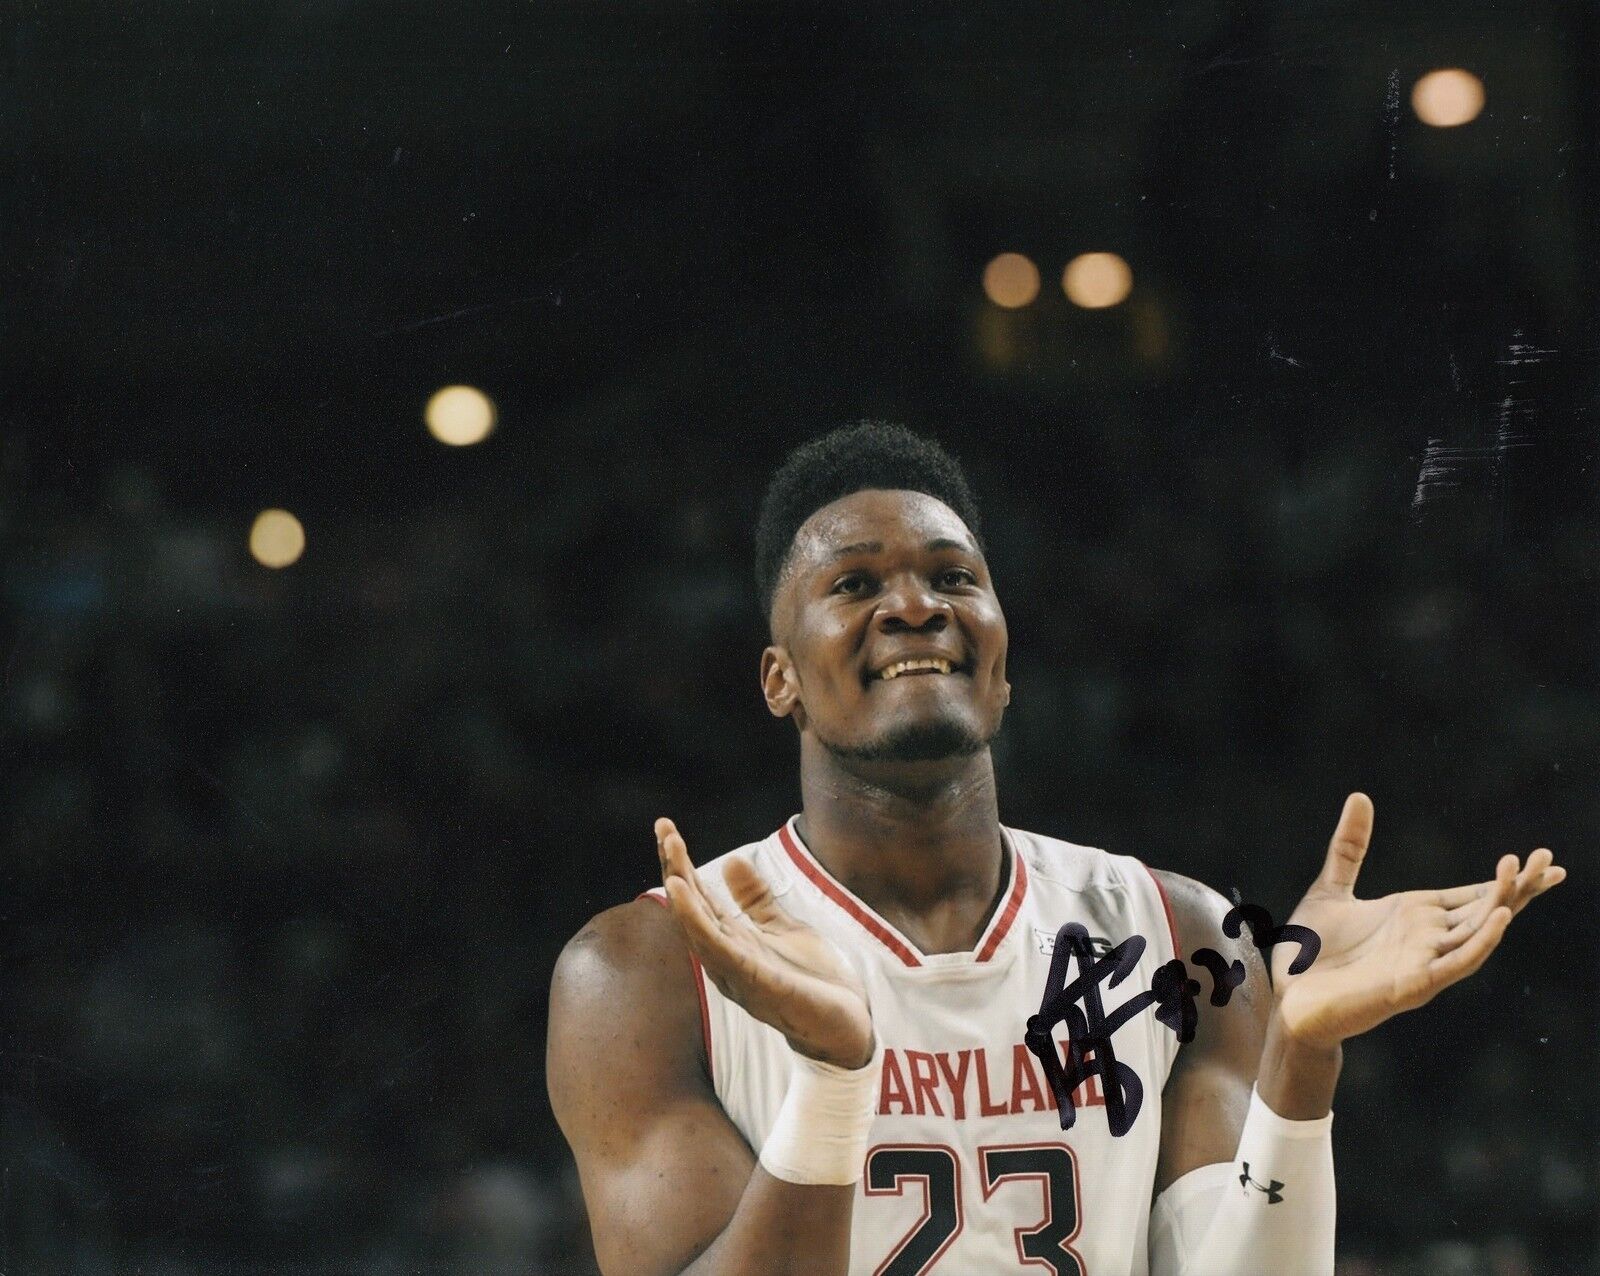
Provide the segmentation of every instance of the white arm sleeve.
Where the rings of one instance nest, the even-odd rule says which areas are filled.
[[[1333,1276],[1336,1200],[1331,1137],[1332,1114],[1313,1121],[1289,1121],[1275,1114],[1254,1091],[1234,1162],[1206,1165],[1180,1177],[1156,1198],[1150,1215],[1150,1276]]]

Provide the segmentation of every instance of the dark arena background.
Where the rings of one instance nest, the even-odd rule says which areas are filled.
[[[789,447],[836,422],[892,418],[941,438],[972,471],[1010,634],[1014,700],[997,746],[1002,820],[1188,873],[1285,916],[1316,873],[1346,792],[1370,792],[1378,814],[1362,894],[1483,879],[1502,853],[1552,846],[1571,881],[1522,915],[1481,974],[1347,1047],[1335,1121],[1341,1276],[1505,1276],[1597,1272],[1595,839],[1600,829],[1600,476],[1595,471],[1600,324],[1600,16],[1591,4],[864,5],[300,2],[18,5],[3,20],[4,392],[0,399],[0,1273],[594,1273],[576,1174],[544,1095],[545,1012],[554,956],[587,917],[657,881],[651,821],[672,815],[700,860],[768,834],[799,805],[794,731],[761,704],[751,530],[764,480]]]

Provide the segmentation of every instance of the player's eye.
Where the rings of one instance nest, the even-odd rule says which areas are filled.
[[[966,568],[958,567],[952,567],[941,570],[935,579],[942,584],[954,583],[958,585],[963,584],[974,585],[978,582],[975,573]]]
[[[851,572],[841,577],[834,585],[831,592],[837,594],[856,595],[864,592],[867,584],[867,578],[863,573]]]

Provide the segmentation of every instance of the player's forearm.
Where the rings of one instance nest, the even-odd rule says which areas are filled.
[[[1329,1113],[1342,1063],[1342,1047],[1336,1046],[1331,1049],[1311,1048],[1295,1043],[1285,1030],[1281,1018],[1275,1009],[1269,1023],[1263,1046],[1256,1088],[1269,1108],[1287,1120],[1302,1121],[1319,1119]]]
[[[854,1185],[803,1185],[776,1178],[758,1163],[730,1223],[696,1261],[682,1271],[684,1276],[846,1276],[849,1262],[850,1235],[856,1190]]]
[[[1177,1179],[1157,1197],[1151,1214],[1149,1267],[1153,1276],[1333,1276],[1335,1265],[1336,1188],[1331,1144],[1331,1114],[1305,1120],[1290,1119],[1268,1108],[1259,1089],[1254,1092],[1234,1160],[1200,1167]]]
[[[860,1179],[877,1103],[884,1049],[875,1039],[869,1063],[859,1068],[844,1068],[794,1054],[786,1097],[761,1148],[759,1160],[728,1226],[690,1272],[697,1276],[715,1276],[756,1271],[784,1276],[846,1276],[849,1260],[850,1232],[856,1184]]]

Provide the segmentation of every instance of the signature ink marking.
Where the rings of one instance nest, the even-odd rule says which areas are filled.
[[[1070,921],[1059,928],[1040,1011],[1028,1019],[1024,1041],[1030,1051],[1039,1059],[1056,1100],[1062,1129],[1071,1129],[1077,1116],[1071,1093],[1092,1075],[1102,1076],[1108,1124],[1114,1137],[1126,1133],[1142,1107],[1143,1085],[1131,1066],[1116,1059],[1110,1039],[1117,1029],[1157,999],[1153,990],[1139,993],[1107,1017],[1099,992],[1102,982],[1114,988],[1133,972],[1147,945],[1143,936],[1132,935],[1096,961],[1086,928]],[[1068,1028],[1067,1061],[1064,1068],[1051,1029],[1064,1020]],[[1076,958],[1080,976],[1068,984],[1069,967]]]
[[[1320,951],[1320,938],[1308,927],[1286,923],[1276,927],[1269,912],[1263,907],[1253,904],[1239,904],[1226,914],[1223,921],[1223,933],[1230,938],[1239,938],[1242,925],[1249,925],[1252,941],[1261,953],[1264,960],[1270,960],[1270,949],[1278,943],[1295,941],[1299,946],[1299,952],[1288,969],[1288,973],[1298,975],[1308,969]]]
[[[1246,967],[1238,959],[1228,962],[1212,948],[1202,947],[1191,954],[1191,960],[1207,969],[1212,976],[1213,986],[1209,1001],[1212,1006],[1219,1007],[1227,1005],[1233,991],[1242,986],[1246,978]]]
[[[1072,1129],[1077,1117],[1072,1093],[1092,1076],[1102,1077],[1108,1126],[1115,1138],[1127,1134],[1142,1107],[1143,1085],[1132,1066],[1117,1059],[1111,1046],[1114,1033],[1146,1008],[1155,1005],[1155,1018],[1186,1044],[1194,1039],[1198,1018],[1196,998],[1201,989],[1180,957],[1165,962],[1152,974],[1151,985],[1107,1015],[1100,994],[1101,984],[1114,989],[1135,969],[1148,944],[1143,936],[1135,934],[1097,956],[1096,942],[1081,924],[1068,922],[1057,930],[1040,1010],[1027,1020],[1024,1042],[1043,1067],[1057,1105],[1062,1130]],[[1223,917],[1223,934],[1236,940],[1248,925],[1251,941],[1267,960],[1275,944],[1293,941],[1299,949],[1287,972],[1297,975],[1310,968],[1320,951],[1320,937],[1309,927],[1293,924],[1276,925],[1265,907],[1240,902]],[[1200,948],[1191,957],[1212,975],[1211,1006],[1223,1007],[1246,980],[1246,970],[1241,960],[1228,961],[1212,948]],[[1050,1030],[1063,1021],[1068,1029],[1065,1063]],[[1270,1188],[1256,1183],[1272,1199],[1281,1182]],[[1074,959],[1078,967],[1078,978],[1067,981]]]
[[[1156,1003],[1155,1018],[1173,1031],[1182,1043],[1193,1039],[1198,1020],[1198,1014],[1195,997],[1201,989],[1199,983],[1189,978],[1187,968],[1182,960],[1175,958],[1160,966],[1152,977],[1152,993]]]

